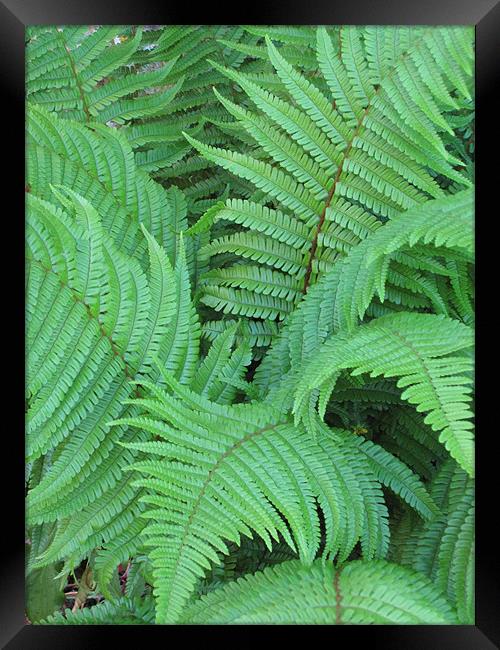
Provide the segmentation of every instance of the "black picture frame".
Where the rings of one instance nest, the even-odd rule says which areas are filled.
[[[172,635],[195,642],[195,635],[204,644],[218,643],[229,634],[237,644],[255,642],[261,635],[272,643],[282,641],[285,632],[314,642],[317,634],[326,635],[327,642],[368,643],[370,648],[406,650],[488,650],[500,646],[500,581],[498,577],[499,556],[495,532],[497,480],[494,463],[498,463],[493,447],[496,436],[494,391],[497,383],[486,377],[487,359],[492,350],[495,321],[491,298],[483,300],[491,271],[487,263],[495,258],[495,239],[488,229],[495,215],[495,197],[498,185],[498,111],[492,95],[499,82],[500,4],[497,0],[362,0],[335,3],[330,0],[319,3],[279,0],[250,3],[246,6],[198,5],[183,3],[158,4],[145,0],[138,2],[122,0],[0,0],[0,86],[5,91],[2,105],[3,159],[6,163],[2,196],[5,240],[2,249],[14,254],[10,263],[2,252],[4,272],[4,305],[9,314],[8,327],[13,340],[4,351],[4,375],[8,380],[4,395],[3,412],[13,412],[12,426],[3,417],[2,500],[4,550],[0,558],[0,645],[10,650],[117,647],[125,641],[133,646],[172,642]],[[24,436],[23,407],[16,397],[24,394],[24,376],[21,358],[24,347],[24,299],[23,295],[24,215],[24,82],[24,35],[26,26],[37,24],[201,24],[451,24],[474,25],[476,30],[476,153],[476,244],[478,303],[476,370],[477,421],[476,463],[479,469],[477,483],[476,624],[468,626],[293,626],[246,626],[245,632],[232,626],[176,626],[166,629],[162,626],[36,626],[24,624]],[[5,479],[6,468],[12,469],[12,479]],[[9,196],[11,209],[4,208]]]

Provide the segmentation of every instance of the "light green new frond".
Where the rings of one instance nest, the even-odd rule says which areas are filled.
[[[223,220],[230,221],[269,236],[276,240],[290,245],[296,249],[308,243],[309,237],[308,229],[303,222],[281,211],[272,209],[254,202],[237,199],[229,199],[223,204],[218,204],[212,208],[191,228],[191,232],[198,232],[201,227]]]
[[[172,62],[160,69],[115,79],[97,87],[91,96],[90,112],[94,116],[99,116],[99,112],[110,104],[115,99],[136,92],[145,88],[165,85],[175,61]],[[182,84],[175,84],[170,91],[175,95]],[[133,100],[128,100],[131,106],[133,106]],[[99,119],[95,121],[105,122],[107,120]]]
[[[165,332],[176,314],[176,307],[179,308],[179,303],[175,295],[175,289],[182,283],[174,281],[174,274],[166,253],[151,234],[142,226],[142,231],[147,241],[150,264],[150,275],[149,279],[151,307],[144,338],[141,342],[140,357],[138,365],[139,371],[144,372],[146,368],[150,366],[157,355],[163,359],[161,348],[164,344]]]
[[[213,285],[213,286],[208,285],[203,294],[201,301],[215,310],[230,314],[266,319],[276,319],[283,320],[287,314],[292,311],[292,307],[288,301],[270,295],[260,294],[243,289],[234,289],[230,287]]]
[[[135,160],[138,166],[144,171],[153,174],[166,168],[170,168],[178,163],[190,152],[190,147],[180,143],[175,143],[144,151],[137,152],[135,156]]]
[[[139,119],[144,119],[164,113],[167,107],[173,100],[182,86],[183,79],[181,79],[164,91],[137,97],[127,100],[122,100],[114,102],[99,112],[99,121],[107,124],[111,123],[120,125],[132,120]],[[147,84],[149,80],[144,80],[146,82]]]
[[[70,213],[74,210],[76,223],[80,225],[85,235],[77,241],[76,245],[75,264],[76,262],[75,286],[83,302],[88,305],[90,313],[95,317],[99,311],[99,301],[101,289],[101,281],[104,270],[104,259],[102,247],[103,233],[98,214],[91,205],[70,189],[62,187],[58,189],[53,186],[52,191],[54,195]]]

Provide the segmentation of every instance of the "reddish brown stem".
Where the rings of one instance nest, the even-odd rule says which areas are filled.
[[[342,595],[340,589],[339,583],[339,579],[342,568],[336,570],[334,578],[334,585],[336,602],[335,611],[335,624],[339,625],[343,624],[341,619],[342,603]]]
[[[369,109],[369,104],[365,109],[355,129],[351,139],[348,143],[338,168],[331,188],[320,217],[316,231],[311,244],[309,259],[304,279],[303,293],[306,294],[310,283],[313,263],[317,248],[318,238],[325,220],[327,210],[333,199],[338,182],[342,173],[344,164],[350,153],[354,140],[358,134]]]

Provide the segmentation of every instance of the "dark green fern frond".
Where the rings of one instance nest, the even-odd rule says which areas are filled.
[[[447,461],[432,481],[431,493],[445,515],[427,523],[416,522],[411,534],[406,536],[398,556],[400,562],[404,563],[429,576],[442,591],[447,594],[450,601],[455,604],[459,621],[463,624],[473,624],[475,619],[474,604],[474,483],[465,473],[451,461]]]
[[[436,471],[448,457],[446,451],[436,438],[429,426],[425,424],[425,418],[412,408],[391,408],[387,415],[381,419],[380,426],[382,432],[378,439],[379,444],[402,460],[420,476],[430,479],[435,475]]]

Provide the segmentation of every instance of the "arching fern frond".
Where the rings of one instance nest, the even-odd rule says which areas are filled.
[[[31,28],[26,50],[27,80],[27,93],[29,101],[69,118],[85,123],[97,122],[117,125],[133,119],[140,119],[163,112],[182,86],[183,77],[173,82],[169,76],[176,59],[156,70],[130,74],[129,67],[133,65],[134,57],[141,46],[142,32],[140,28],[133,33],[130,29],[117,26],[99,26],[93,29],[85,28],[44,26]],[[146,87],[157,92],[144,93]]]
[[[451,196],[427,202],[422,206],[409,210],[395,218],[362,241],[337,266],[335,271],[338,275],[333,312],[333,322],[335,330],[352,329],[365,314],[376,293],[382,302],[391,291],[390,285],[410,290],[416,294],[424,294],[437,313],[448,313],[448,297],[443,298],[436,283],[435,276],[450,276],[446,266],[440,266],[438,260],[434,261],[434,256],[447,258],[449,250],[452,263],[455,251],[462,255],[462,282],[467,283],[467,260],[472,261],[473,247],[473,191],[466,190]],[[462,291],[454,297],[454,302],[465,300]],[[420,242],[426,248],[413,251]],[[449,288],[453,295],[454,282]]]
[[[127,443],[125,447],[144,452],[146,458],[131,467],[145,477],[135,483],[149,492],[141,500],[147,505],[143,516],[150,521],[145,530],[154,565],[158,623],[177,620],[198,579],[228,551],[227,542],[240,543],[241,535],[251,536],[254,530],[271,548],[271,540],[282,537],[307,565],[320,549],[320,523],[317,506],[323,511],[326,530],[324,554],[346,559],[359,539],[366,557],[384,557],[388,542],[387,513],[379,483],[394,490],[424,517],[432,518],[438,511],[419,480],[396,459],[375,445],[360,445],[350,435],[329,430],[318,423],[320,434],[315,441],[302,427],[295,428],[286,416],[269,406],[254,404],[221,406],[182,386],[170,376],[163,375],[172,395],[147,382],[148,397],[132,400],[132,405],[144,409],[145,415],[117,420],[114,424],[134,427],[153,434],[154,441]]]
[[[348,563],[338,568],[318,561],[308,568],[292,560],[218,588],[187,609],[181,620],[182,623],[227,624],[249,623],[314,624],[456,624],[456,614],[441,591],[423,575],[400,566],[382,561],[363,562],[357,561]]]
[[[255,152],[242,153],[212,146],[186,134],[187,140],[208,160],[253,184],[273,201],[273,211],[266,205],[229,200],[217,211],[220,219],[228,219],[249,229],[249,234],[236,233],[226,237],[225,244],[238,256],[250,256],[252,249],[251,232],[265,232],[270,236],[262,241],[267,254],[261,254],[260,263],[277,268],[273,248],[278,242],[296,256],[297,238],[291,234],[300,231],[301,258],[289,272],[305,293],[319,272],[327,269],[383,221],[445,193],[445,184],[438,179],[449,178],[463,187],[472,185],[468,178],[455,170],[461,163],[445,150],[441,134],[454,132],[447,115],[470,99],[472,50],[468,32],[458,30],[451,40],[440,28],[423,29],[389,28],[379,34],[374,28],[341,30],[339,56],[326,30],[320,27],[317,31],[318,64],[325,79],[325,86],[320,88],[286,60],[285,47],[277,48],[267,38],[268,56],[282,84],[281,91],[275,94],[240,71],[214,64],[218,70],[239,85],[255,106],[253,110],[232,101],[216,90],[216,96],[256,143]],[[234,291],[220,290],[217,301],[208,298],[208,303],[217,310],[242,314],[236,295],[241,290],[243,302],[248,302],[247,288],[234,282]],[[461,49],[460,65],[448,67],[444,73],[438,68],[437,52],[454,52],[458,42]],[[206,228],[217,213],[211,212],[201,219]],[[263,311],[260,318],[275,318],[279,311]],[[216,255],[219,243],[216,238],[207,254]],[[258,292],[261,280],[255,274],[253,292]],[[215,292],[213,277],[206,296]],[[282,230],[283,222],[287,222],[287,233]]]
[[[183,254],[173,270],[166,254],[151,235],[144,231],[149,253],[149,267],[146,274],[136,260],[119,251],[104,230],[98,215],[90,203],[68,188],[53,191],[65,210],[28,193],[28,266],[27,283],[28,327],[27,393],[28,405],[27,456],[33,461],[48,453],[51,457],[49,468],[30,492],[27,511],[29,522],[60,521],[55,537],[43,556],[43,563],[81,553],[115,539],[131,546],[130,525],[137,532],[137,516],[142,507],[129,475],[123,475],[123,464],[130,465],[133,455],[116,444],[119,439],[130,439],[130,433],[122,427],[109,430],[108,421],[127,412],[121,402],[134,391],[130,379],[156,376],[158,372],[151,362],[157,358],[186,381],[192,380],[198,357],[198,343],[189,301],[182,296],[190,291]],[[189,326],[179,326],[185,319]]]
[[[350,331],[358,325],[359,321],[404,309],[434,311],[471,323],[473,311],[472,302],[473,287],[472,264],[472,191],[466,190],[454,195],[431,201],[402,214],[365,236],[347,255],[324,274],[294,311],[256,374],[256,382],[263,394],[272,386],[274,390],[280,385],[283,373],[289,371],[300,372],[299,368],[314,354],[329,335],[338,332]],[[376,305],[377,295],[386,311],[379,314],[370,309]]]
[[[296,419],[300,419],[310,404],[310,396],[314,402],[324,386],[331,390],[328,380],[340,369],[353,368],[353,373],[370,372],[372,376],[400,377],[397,385],[404,388],[401,398],[417,405],[417,410],[427,412],[425,420],[433,429],[440,432],[440,438],[450,453],[469,474],[473,475],[473,447],[470,399],[472,380],[472,359],[466,354],[473,343],[472,331],[458,321],[435,315],[402,313],[379,318],[354,330],[351,335],[337,335],[330,338],[319,349],[317,357],[307,365],[301,377],[301,385],[297,388],[294,407]]]

